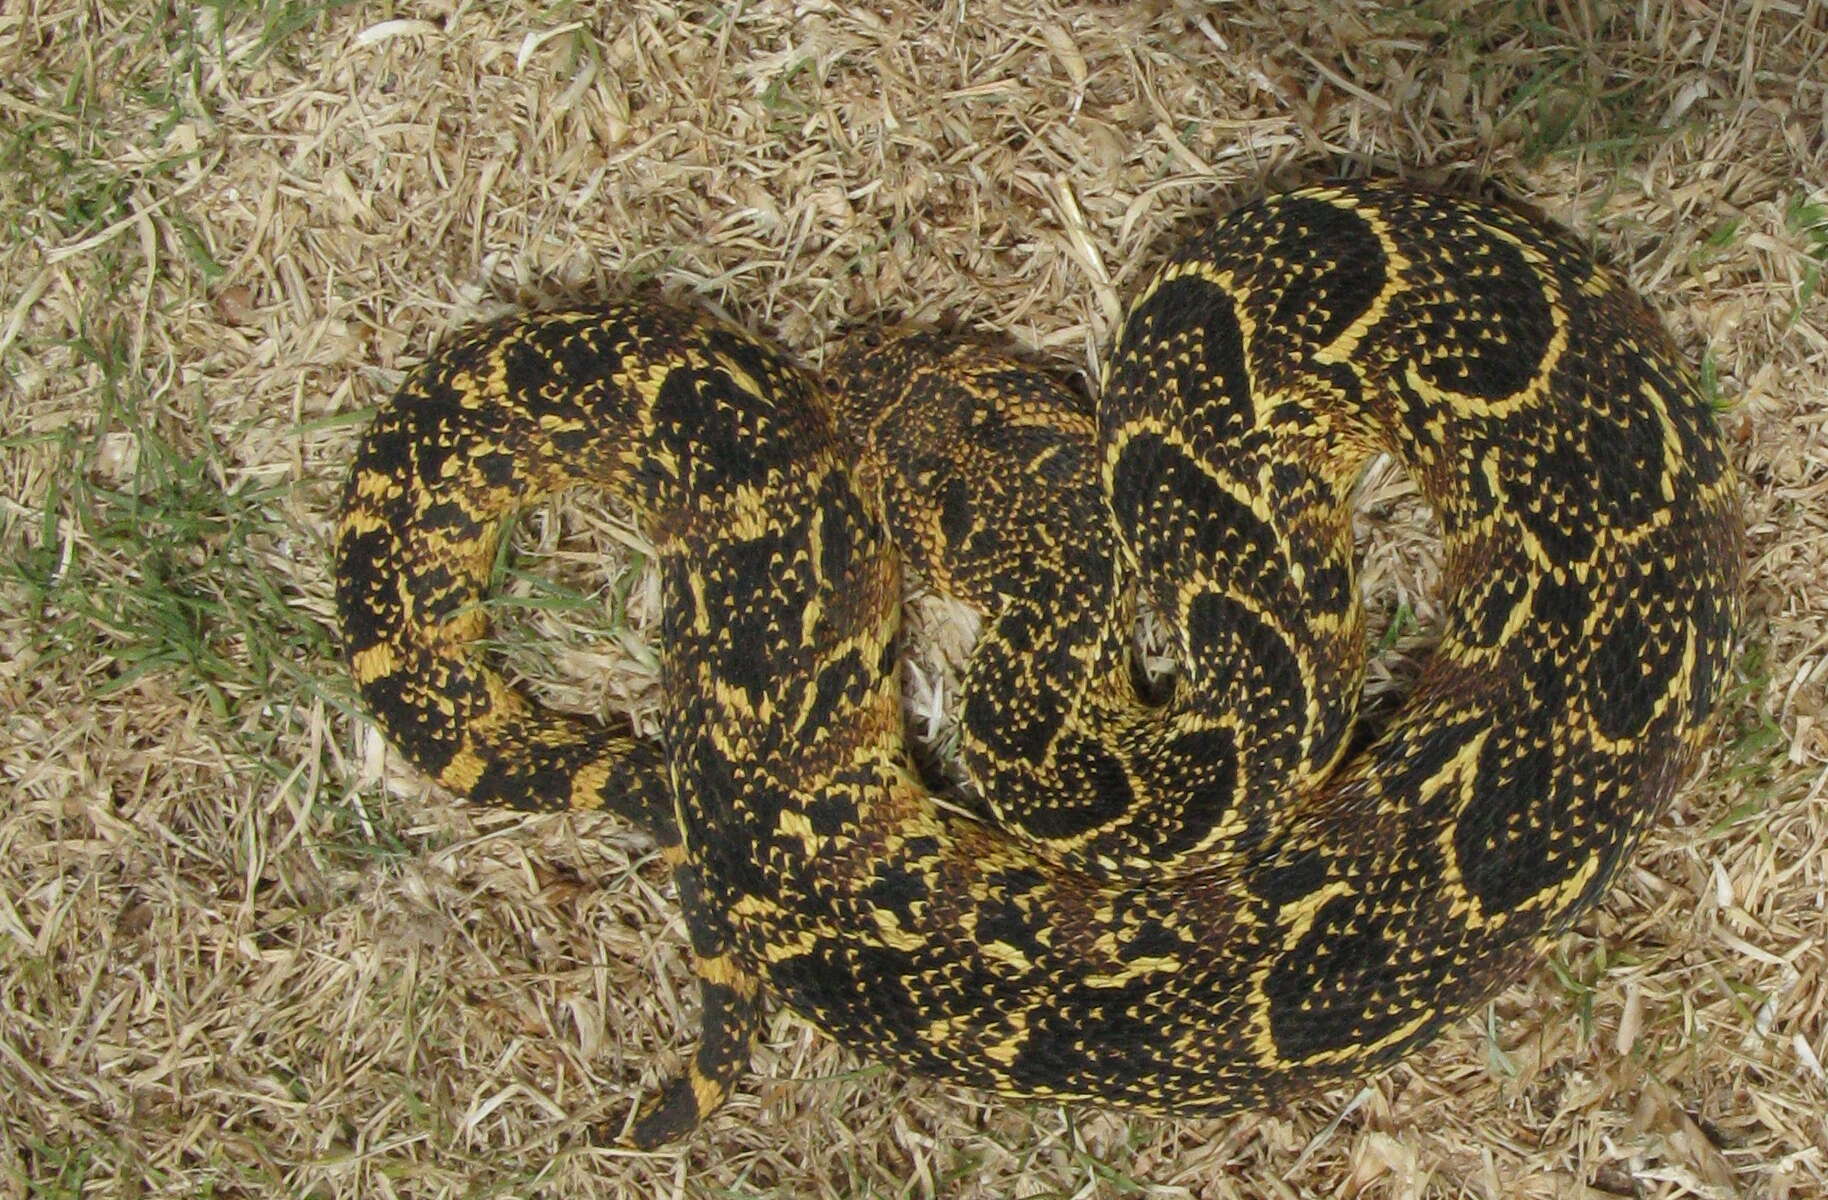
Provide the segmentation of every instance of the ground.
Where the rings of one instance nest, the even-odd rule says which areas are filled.
[[[1817,1197],[1828,1193],[1828,853],[1828,303],[1828,9],[1813,0],[1364,4],[743,3],[531,4],[15,0],[0,11],[0,909],[0,1197],[174,1196],[1185,1197]],[[335,651],[326,544],[351,444],[376,403],[443,335],[482,316],[653,289],[723,311],[815,366],[845,330],[895,320],[987,330],[1090,378],[1127,294],[1178,235],[1264,189],[1345,173],[1498,189],[1570,227],[1649,296],[1719,404],[1748,510],[1748,621],[1717,746],[1603,906],[1478,1018],[1364,1087],[1237,1119],[1170,1121],[999,1100],[878,1069],[779,1012],[735,1102],[684,1145],[646,1156],[606,1145],[638,1094],[678,1063],[695,1021],[675,900],[652,845],[607,819],[525,818],[466,808],[422,782],[361,720]],[[655,585],[617,512],[582,496],[521,519],[496,616],[509,664],[554,704],[653,722]],[[1400,476],[1378,475],[1364,492],[1365,587],[1385,654],[1372,683],[1400,681],[1437,620],[1429,523]],[[908,675],[919,726],[943,707],[949,658],[928,650]],[[958,616],[915,596],[920,623],[956,650]]]

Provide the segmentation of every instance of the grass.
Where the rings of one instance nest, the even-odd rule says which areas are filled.
[[[339,673],[326,669],[335,639],[329,626],[300,603],[296,579],[275,571],[266,556],[288,541],[321,555],[315,536],[289,523],[279,510],[289,487],[225,481],[225,463],[214,445],[183,446],[152,412],[155,401],[133,372],[118,328],[74,338],[67,344],[77,363],[92,368],[100,381],[92,426],[43,440],[52,462],[35,524],[0,570],[0,579],[15,585],[28,622],[27,648],[42,669],[62,659],[83,663],[88,693],[98,701],[115,697],[153,678],[199,696],[214,724],[231,732],[247,760],[283,775],[295,766],[295,753],[272,718],[331,696],[347,708],[351,691]],[[207,430],[207,421],[194,412],[188,430]]]
[[[1828,263],[1828,205],[1799,193],[1788,205],[1785,214],[1785,224],[1788,231],[1800,237],[1803,242],[1802,252],[1808,260],[1803,269],[1791,318],[1793,323],[1803,313],[1815,296],[1820,282],[1823,266]]]
[[[1828,1194],[1818,1115],[1828,1103],[1821,948],[1828,751],[1828,519],[1823,510],[1828,156],[1821,129],[1772,116],[1816,111],[1828,30],[1807,6],[1685,6],[1237,5],[1194,16],[1016,0],[995,18],[953,6],[403,6],[261,0],[145,6],[26,0],[0,18],[0,794],[0,1196],[1152,1197],[1808,1197]],[[876,1068],[779,1013],[733,1106],[686,1146],[645,1157],[593,1144],[679,1057],[696,1018],[668,876],[650,844],[608,821],[526,819],[453,805],[402,764],[360,718],[335,648],[327,536],[354,436],[399,375],[451,329],[491,312],[652,286],[718,304],[816,364],[836,331],[912,314],[1000,331],[1071,370],[1095,371],[1115,307],[1167,244],[1228,198],[1344,168],[1490,180],[1572,226],[1647,292],[1698,369],[1744,480],[1750,532],[1747,650],[1704,769],[1598,909],[1486,1012],[1367,1086],[1229,1120],[1170,1121],[999,1100]],[[489,601],[509,666],[554,704],[653,725],[657,594],[613,509],[571,496],[518,522]],[[1361,573],[1376,613],[1374,688],[1401,689],[1439,628],[1437,545],[1407,483],[1389,471],[1366,480]],[[921,658],[948,696],[964,633],[943,608],[920,603]]]

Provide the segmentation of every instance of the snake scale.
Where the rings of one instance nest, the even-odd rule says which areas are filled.
[[[654,303],[520,317],[456,336],[409,377],[360,442],[337,530],[334,571],[347,660],[378,727],[428,776],[471,799],[535,809],[612,809],[654,833],[673,867],[703,1001],[703,1032],[683,1072],[642,1108],[628,1136],[645,1147],[680,1136],[730,1094],[770,996],[843,1042],[900,1068],[1000,1093],[1190,1114],[1258,1107],[1385,1066],[1494,994],[1595,900],[1693,764],[1723,689],[1738,612],[1740,515],[1714,416],[1645,303],[1571,240],[1510,208],[1380,182],[1309,187],[1238,208],[1173,253],[1133,301],[1105,365],[1095,410],[1040,371],[988,348],[924,333],[844,349],[820,378],[722,322]],[[481,606],[506,514],[583,481],[625,498],[654,547],[664,596],[659,741],[535,706],[488,665]],[[1445,556],[1440,641],[1399,708],[1367,732],[1355,715],[1366,655],[1349,520],[1356,482],[1375,453],[1398,457],[1438,517]],[[937,802],[907,750],[897,660],[903,565],[986,614],[959,700],[963,764],[979,807]],[[1140,687],[1130,662],[1137,605],[1150,605],[1173,632],[1177,674],[1161,696]]]

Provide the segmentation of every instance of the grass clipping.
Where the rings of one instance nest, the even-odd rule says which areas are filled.
[[[0,1196],[1487,1197],[1815,1197],[1828,1193],[1824,924],[1828,657],[1828,316],[1818,290],[1828,251],[1824,8],[1791,3],[1112,6],[775,3],[581,6],[226,4],[139,7],[22,0],[0,13],[0,620]],[[1609,896],[1536,972],[1425,1053],[1359,1088],[1232,1120],[1176,1121],[999,1101],[872,1067],[779,1013],[735,1102],[684,1146],[639,1156],[592,1141],[676,1063],[696,1020],[674,902],[652,846],[607,821],[521,818],[463,807],[428,789],[359,719],[334,653],[325,542],[350,446],[369,410],[441,336],[480,317],[655,285],[729,311],[815,364],[839,330],[889,319],[989,328],[1073,371],[1092,372],[1126,296],[1178,232],[1267,186],[1368,169],[1496,181],[1589,239],[1651,298],[1722,400],[1751,527],[1746,648],[1717,749]],[[555,704],[653,722],[655,585],[615,513],[581,496],[522,518],[498,615],[507,662]],[[1390,680],[1437,623],[1426,517],[1394,474],[1366,487],[1363,578]],[[955,614],[914,604],[936,643],[908,672],[917,725],[939,735],[962,630]]]

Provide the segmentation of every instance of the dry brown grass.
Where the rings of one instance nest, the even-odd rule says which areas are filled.
[[[301,1196],[1819,1197],[1827,1193],[1828,715],[1828,316],[1817,286],[1828,252],[1828,12],[1814,0],[1230,5],[709,3],[539,6],[12,0],[0,16],[0,868],[0,1197]],[[997,1101],[874,1069],[778,1014],[744,1092],[690,1144],[647,1157],[591,1144],[676,1060],[694,1020],[675,909],[651,847],[612,824],[475,812],[425,788],[357,718],[333,654],[324,545],[340,475],[362,416],[440,335],[483,314],[658,285],[731,311],[813,362],[842,328],[889,317],[996,328],[1073,369],[1091,369],[1125,294],[1173,236],[1237,197],[1342,169],[1490,179],[1582,232],[1648,293],[1714,383],[1745,483],[1751,530],[1748,648],[1717,751],[1602,909],[1487,1014],[1369,1086],[1239,1120],[1165,1121]],[[560,703],[650,717],[652,583],[629,569],[603,505],[584,498],[523,521],[508,651]],[[1432,620],[1425,524],[1398,480],[1381,482],[1367,520],[1370,603]]]

